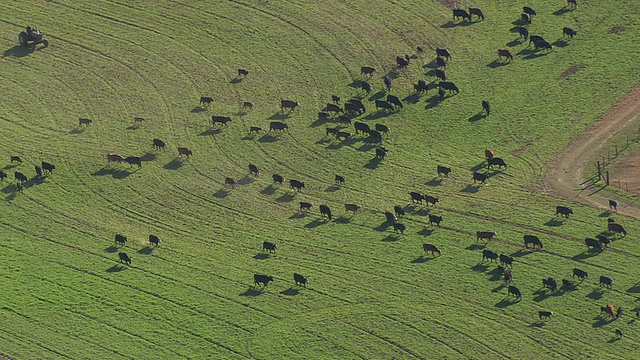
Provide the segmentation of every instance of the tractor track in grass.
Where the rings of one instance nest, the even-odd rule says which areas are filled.
[[[421,334],[421,335],[429,337],[433,341],[439,343],[444,346],[459,354],[460,356],[464,356],[464,353],[452,346],[436,337],[431,336],[429,333],[426,333],[422,330],[411,324],[395,318],[392,316],[385,314],[381,314],[381,317],[385,318],[393,322],[396,322]],[[496,351],[481,342],[477,342],[482,345],[492,352],[502,355]],[[440,325],[443,325],[436,320],[428,319]],[[475,339],[469,338],[471,339],[475,341]]]
[[[587,169],[594,168],[595,157],[607,146],[609,141],[622,132],[630,130],[631,125],[637,124],[635,120],[640,113],[640,84],[634,88],[620,101],[611,108],[592,125],[569,144],[556,158],[548,168],[544,177],[544,193],[608,211],[608,198],[595,189],[590,187],[591,181],[586,173]],[[618,207],[617,213],[640,220],[640,208],[633,203]]]

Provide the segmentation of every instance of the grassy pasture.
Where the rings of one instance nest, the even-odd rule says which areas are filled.
[[[453,22],[450,9],[435,1],[224,1],[54,1],[4,1],[0,6],[0,81],[2,134],[0,164],[10,176],[2,185],[0,232],[0,352],[17,359],[90,358],[259,358],[263,359],[386,358],[635,358],[638,330],[631,310],[637,308],[639,248],[635,242],[640,223],[620,218],[631,235],[615,239],[611,249],[597,255],[587,253],[583,240],[605,231],[608,213],[537,193],[546,167],[562,148],[640,81],[637,50],[640,8],[631,2],[583,1],[575,11],[567,11],[562,0],[531,3],[538,13],[529,29],[554,44],[553,52],[534,52],[511,31],[525,3],[512,1],[461,4],[482,7],[486,21]],[[338,125],[316,119],[333,94],[343,97],[362,96],[368,111],[358,121],[387,124],[392,130],[384,143],[390,156],[381,162],[373,160],[375,146],[360,135],[341,142],[325,136],[325,127]],[[524,294],[522,302],[508,297],[494,264],[480,263],[483,245],[474,243],[476,231],[497,231],[498,237],[485,248],[515,256],[514,283]],[[431,82],[435,47],[446,47],[454,55],[445,72],[462,91],[438,103],[434,89],[418,98],[411,85],[421,78]],[[382,75],[395,74],[393,93],[405,101],[404,110],[377,114],[372,100],[382,95]],[[493,171],[486,185],[472,184],[471,169],[486,171],[482,151],[489,146],[510,165],[507,171]],[[542,291],[542,277],[569,278],[574,267],[589,271],[589,278],[572,291]],[[50,44],[45,50],[18,48],[17,35],[27,24],[41,28]],[[398,204],[406,206],[408,232],[398,236],[384,221],[383,212]],[[362,64],[377,67],[370,96],[356,89]],[[272,119],[289,123],[290,133],[248,135],[249,125],[267,129]],[[270,181],[274,172],[307,183],[299,195]],[[108,152],[144,158],[142,169],[105,162]],[[410,205],[409,191],[427,192],[441,199],[435,207]],[[611,321],[600,316],[599,306],[610,302],[627,310],[624,317]],[[537,234],[544,243],[544,251],[525,251],[522,235]],[[53,175],[34,179],[34,166],[44,160],[57,165]],[[575,215],[565,221],[552,215],[557,204],[572,205]],[[275,276],[265,291],[252,286],[255,272]],[[279,110],[279,99],[299,100],[301,107],[287,116]],[[15,192],[14,170],[23,172],[30,178],[22,195]],[[422,256],[422,242],[434,243],[444,251],[440,257]],[[395,71],[395,56],[415,55],[406,71]],[[496,61],[498,48],[508,48],[516,57],[511,63]],[[308,290],[294,287],[293,272],[309,276]],[[330,205],[335,218],[328,222],[319,217],[318,205]],[[211,115],[231,116],[230,126],[211,126]],[[344,213],[344,203],[359,203],[365,210],[354,216]],[[615,279],[612,291],[597,287],[600,274]],[[442,229],[428,226],[428,213],[443,215]],[[278,244],[277,254],[263,254],[260,244],[266,240]],[[435,176],[437,164],[454,168],[448,179]],[[489,117],[481,116],[480,100],[488,99],[494,109]],[[564,25],[579,30],[574,40],[561,39]],[[297,214],[299,200],[315,204],[308,215]],[[112,242],[116,232],[130,239],[122,250]],[[117,263],[119,250],[132,256],[131,267]],[[191,159],[177,158],[177,145],[193,150]],[[161,236],[160,248],[148,247],[148,234]],[[198,107],[199,96],[213,96],[211,108]],[[152,149],[153,137],[168,143],[166,151]],[[263,169],[259,178],[248,174],[249,162]],[[539,321],[538,310],[553,310],[551,320]],[[223,184],[227,175],[240,182],[234,190]],[[91,126],[78,126],[79,116],[93,119]],[[11,154],[23,157],[22,165],[9,164]],[[347,184],[336,186],[334,174],[346,176]],[[249,77],[236,78],[237,68],[249,69]],[[626,338],[615,341],[614,329],[623,329]],[[255,109],[241,109],[243,100],[256,103]],[[133,117],[143,117],[148,121],[134,125]],[[616,25],[626,30],[610,34]],[[416,45],[427,50],[417,56]]]

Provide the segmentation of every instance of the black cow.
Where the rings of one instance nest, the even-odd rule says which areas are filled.
[[[269,282],[273,282],[274,280],[272,276],[269,276],[261,274],[255,274],[254,277],[254,285],[259,285],[257,286],[263,285],[264,287],[268,286]]]
[[[38,177],[42,176],[42,169],[39,165],[35,165],[35,170],[37,178]]]
[[[245,69],[239,69],[241,68],[237,69],[238,77],[243,76],[248,76],[249,72],[249,71]]]
[[[577,8],[577,0],[567,0],[567,4],[568,6],[570,5],[574,7],[574,9]]]
[[[20,183],[24,183],[28,181],[27,177],[22,173],[16,171],[14,174],[16,180],[20,182]]]
[[[611,244],[612,244],[612,240],[608,238],[605,235],[599,234],[595,237],[597,237],[598,241],[602,246],[607,247]]]
[[[330,221],[332,218],[332,213],[329,207],[325,205],[320,205],[319,208],[322,217],[326,215]]]
[[[41,164],[43,171],[46,172],[53,173],[51,172],[55,169],[55,165],[49,163],[44,161],[42,161]]]
[[[504,283],[507,284],[511,282],[513,276],[512,269],[504,269],[503,273],[504,277]]]
[[[276,252],[276,244],[270,242],[264,241],[263,244],[263,248],[262,246],[263,251]]]
[[[375,130],[370,130],[368,133],[370,138],[375,141],[382,144],[383,140],[381,133]]]
[[[429,88],[427,83],[423,80],[418,80],[418,84],[414,84],[414,90],[418,93],[427,92]]]
[[[380,147],[376,148],[376,158],[382,160],[386,157],[388,156],[388,151],[383,147]]]
[[[557,206],[555,216],[557,216],[560,214],[564,216],[566,217],[564,218],[568,218],[570,214],[574,214],[573,213],[572,209],[564,206]]]
[[[563,38],[565,35],[570,37],[571,38],[578,33],[574,30],[570,28],[566,27],[564,27],[563,30]]]
[[[621,224],[614,222],[610,222],[606,225],[608,225],[608,230],[617,234],[620,233],[624,234],[624,236],[628,235],[626,230]]]
[[[390,128],[385,125],[377,123],[376,125],[375,123],[375,130],[381,133],[388,134],[390,133]]]
[[[336,95],[332,95],[331,97],[333,102],[337,104],[340,103],[341,99]]]
[[[344,110],[338,105],[330,103],[327,103],[325,108],[327,112],[331,112],[335,113],[335,114],[344,112]]]
[[[618,329],[615,330],[616,335],[620,338],[622,338],[624,334],[623,334],[622,330]]]
[[[432,204],[434,206],[439,201],[438,198],[428,195],[424,195],[424,198],[427,204]]]
[[[350,102],[352,101],[345,103],[344,108],[345,106],[345,111],[352,113],[362,114],[366,112],[366,108],[364,106],[361,102]]]
[[[384,215],[385,215],[387,223],[388,222],[395,223],[397,220],[397,216],[393,213],[389,211],[385,211]]]
[[[445,58],[450,61],[451,59],[452,61],[452,57],[450,53],[447,49],[443,48],[438,48],[437,47],[436,52],[437,57],[441,57]],[[470,17],[469,18],[470,20]]]
[[[409,64],[410,63],[410,59],[408,55],[407,56],[406,53],[404,58],[399,56],[397,57],[396,58],[397,67],[401,69],[402,69],[406,68]],[[390,92],[390,84],[388,87]]]
[[[405,212],[401,205],[395,205],[394,207],[394,211],[397,216],[400,217],[404,216],[405,214]]]
[[[338,119],[340,123],[345,124],[351,125],[351,119],[350,117],[345,115],[341,115]],[[338,128],[335,129],[339,130]],[[350,104],[345,104],[348,105]]]
[[[438,87],[438,93],[440,101],[443,101],[445,97],[446,93],[446,89],[442,87]]]
[[[442,81],[439,84],[440,87],[451,92],[451,91],[455,91],[456,93],[460,93],[458,87],[454,84],[455,83]]]
[[[0,181],[4,181],[7,177],[7,175],[4,171],[0,170]]]
[[[550,311],[539,311],[539,318],[541,321],[544,317],[545,318],[549,319],[550,317],[553,313]]]
[[[473,171],[473,180],[475,184],[477,180],[484,184],[488,178],[488,175]]]
[[[349,211],[353,213],[355,215],[357,212],[362,210],[362,207],[356,204],[347,203],[346,205],[345,203],[345,211]]]
[[[151,234],[150,233],[148,240],[149,238],[149,244],[152,245],[159,246],[161,240],[158,236]]]
[[[483,109],[486,113],[488,115],[490,114],[491,108],[490,103],[486,100],[482,100],[482,107]]]
[[[530,24],[532,23],[532,19],[530,15],[526,13],[521,13],[521,20],[525,23]]]
[[[598,240],[590,238],[585,238],[585,243],[589,250],[593,249],[594,250],[603,251],[603,250],[602,246]]]
[[[609,199],[609,205],[610,209],[615,210],[613,211],[617,211],[618,202],[614,200]]]
[[[335,127],[337,128],[326,128],[326,136],[330,135],[331,134],[335,136],[339,130],[339,128]]]
[[[299,203],[300,209],[300,211],[308,211],[312,206],[312,204],[308,202],[301,202]]]
[[[570,290],[570,289],[574,289],[575,287],[574,283],[570,280],[566,279],[562,279],[562,288]]]
[[[306,287],[308,280],[306,277],[300,274],[296,273],[294,273],[293,276],[295,283],[298,286],[302,286]]]
[[[334,180],[339,183],[342,184],[346,183],[345,182],[345,178],[343,176],[339,175],[335,175]]]
[[[512,294],[517,297],[517,298],[522,299],[522,296],[520,291],[517,287],[510,285],[508,288],[508,296]]]
[[[248,101],[244,101],[242,106],[244,110],[245,109],[253,109],[255,105],[254,103]]]
[[[361,69],[361,75],[365,75],[372,76],[372,74],[377,70],[373,67],[367,66],[362,66]]]
[[[488,160],[488,168],[491,168],[492,166],[497,165],[499,168],[504,167],[506,171],[508,169],[508,165],[505,163],[503,159],[498,157],[494,157],[494,158]]]
[[[512,267],[513,267],[513,257],[504,254],[500,254],[499,259],[500,259],[500,263],[504,266],[509,265]]]
[[[432,215],[434,214],[429,214],[429,221],[430,225],[436,224],[437,227],[440,227],[440,224],[443,219],[442,216]]]
[[[137,165],[139,169],[140,167],[141,169],[141,161],[142,161],[140,157],[132,156],[131,156],[124,158],[124,162],[129,164],[131,168],[133,165]]]
[[[482,251],[482,261],[484,261],[488,259],[489,261],[493,261],[492,260],[497,262],[498,257],[499,257],[497,253],[493,251],[486,249]]]
[[[360,84],[360,88],[368,94],[373,90],[373,89],[372,85],[366,82],[362,81]]]
[[[16,190],[21,193],[23,192],[24,187],[23,187],[22,183],[17,183],[16,186]]]
[[[446,176],[444,177],[448,177],[449,173],[452,171],[450,167],[440,166],[442,165],[437,165],[437,173],[439,177],[442,173],[443,174]]]
[[[455,19],[459,18],[466,19],[470,21],[471,19],[471,15],[466,12],[465,10],[461,9],[453,9],[453,18]]]
[[[517,27],[516,26],[515,31],[519,33],[520,37],[524,39],[525,42],[528,39],[529,33],[527,29],[523,27]]]
[[[166,143],[163,141],[159,139],[153,139],[153,147],[156,149],[162,149],[162,150],[166,149]]]
[[[274,174],[272,175],[273,183],[279,183],[281,186],[284,180],[284,177],[279,174]]]
[[[124,252],[119,252],[119,256],[120,262],[123,262],[128,265],[131,265],[131,258]]]
[[[557,288],[557,282],[555,278],[550,277],[546,279],[542,279],[543,286],[550,289],[553,292],[555,292]]]
[[[356,121],[355,123],[354,121],[354,125],[356,133],[357,134],[361,132],[364,133],[369,133],[370,129],[369,125],[365,123]]]
[[[529,39],[529,47],[532,44],[534,44],[541,41],[545,41],[541,36],[537,35],[531,35]]]
[[[393,228],[394,226],[394,231],[395,233],[399,232],[403,234],[404,234],[404,231],[407,230],[407,226],[403,224],[399,223],[394,223]]]
[[[393,95],[387,95],[387,102],[388,102],[396,107],[403,108],[403,104],[399,98]]]
[[[380,111],[380,109],[391,110],[393,110],[393,106],[388,102],[383,100],[375,100],[375,104],[377,112],[378,111]]]
[[[493,232],[479,231],[476,233],[477,237],[476,241],[482,240],[491,241],[494,236],[497,236],[497,233],[495,231]]]
[[[604,285],[610,289],[611,289],[614,281],[611,278],[603,276],[600,276],[599,280],[599,284],[600,286]]]
[[[551,44],[545,41],[537,41],[539,42],[534,42],[534,46],[536,50],[539,49],[553,50],[553,48]]]
[[[288,128],[288,124],[280,122],[274,121],[273,120],[270,124],[270,128],[269,132],[274,131],[279,131],[281,132],[287,130],[285,131],[289,132]]]
[[[208,97],[202,97],[201,96],[199,105],[210,105],[212,103],[213,99],[214,98]]]
[[[283,112],[286,108],[287,109],[291,111],[295,110],[295,108],[300,106],[301,105],[297,102],[290,100],[281,100],[281,109]]]
[[[230,185],[233,189],[237,185],[237,181],[230,177],[226,177],[225,180],[225,185]]]
[[[92,123],[92,120],[87,118],[79,118],[79,125],[83,125],[83,124],[88,126],[89,125]]]
[[[577,268],[574,268],[572,277],[573,277],[577,276],[581,281],[588,277],[588,273],[587,272]]]
[[[116,234],[115,237],[115,243],[119,244],[119,245],[123,246],[126,244],[127,240],[128,239],[124,236],[119,234]]]
[[[351,137],[351,133],[342,131],[338,131],[335,135],[337,140],[345,140]]]
[[[532,7],[524,6],[523,8],[523,12],[529,14],[530,16],[534,16],[536,15],[536,11],[531,8]]]
[[[227,123],[232,121],[233,120],[229,117],[223,116],[212,116],[212,124],[214,125],[217,123],[224,124],[222,125],[228,126]]]
[[[437,57],[436,59],[436,63],[438,66],[438,68],[446,68],[447,64],[444,58],[440,57]]]
[[[305,183],[297,180],[292,179],[288,182],[290,183],[290,188],[295,190],[296,191],[301,191],[302,188],[305,188]]]
[[[384,83],[386,88],[387,88],[387,92],[391,92],[392,88],[392,84],[391,79],[387,76],[385,76],[383,80]]]
[[[538,237],[533,235],[524,235],[524,243],[526,248],[528,249],[529,244],[533,245],[534,248],[538,248],[540,249],[544,248],[542,243]]]
[[[434,72],[436,77],[443,81],[446,81],[446,75],[444,70],[440,69],[435,69]]]
[[[253,164],[249,164],[249,169],[250,173],[256,175],[254,176],[258,176],[260,175],[260,171],[258,167],[257,166]]]
[[[318,115],[318,119],[321,120],[325,120],[329,119],[330,115],[328,112],[319,112]]]
[[[424,200],[424,195],[420,193],[416,192],[410,192],[411,199],[413,203],[422,203],[422,200]]]

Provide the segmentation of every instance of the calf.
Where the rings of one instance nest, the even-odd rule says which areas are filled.
[[[253,164],[249,164],[248,168],[249,168],[250,173],[256,176],[258,176],[260,175],[260,171],[258,167],[257,166]]]
[[[491,241],[494,236],[497,236],[497,233],[495,231],[493,232],[479,231],[475,234],[477,235],[477,239],[476,241],[482,240]]]
[[[544,317],[545,318],[549,319],[550,317],[553,313],[550,311],[539,311],[539,317],[541,321]]]
[[[127,240],[128,239],[124,236],[119,234],[116,234],[115,237],[115,243],[119,244],[119,245],[123,246],[126,244]]]
[[[339,175],[335,175],[334,179],[337,183],[342,184],[346,183],[345,182],[345,178],[343,176]]]
[[[208,97],[202,97],[201,96],[199,105],[210,105],[212,103],[213,99],[214,98]]]
[[[161,150],[159,149],[165,150],[166,146],[166,143],[163,141],[159,139],[153,139],[153,145],[154,149]]]
[[[244,110],[245,109],[253,109],[255,105],[254,103],[246,101],[244,101],[242,106]]]
[[[158,236],[151,234],[150,233],[148,240],[150,245],[159,246],[161,240]]]
[[[93,121],[87,118],[79,118],[79,125],[85,125],[87,126],[91,124],[92,122]]]
[[[237,69],[238,77],[243,76],[248,76],[249,72],[248,70],[244,69]]]
[[[263,251],[275,252],[276,250],[276,244],[270,242],[264,241],[263,244],[263,248],[262,246]]]
[[[407,226],[403,224],[399,223],[394,223],[393,225],[395,234],[396,233],[399,232],[402,234],[407,230]]]
[[[332,218],[332,213],[329,207],[325,205],[320,205],[319,208],[321,215],[322,216],[327,216],[330,221]]]
[[[570,28],[566,27],[564,27],[563,30],[563,37],[566,36],[570,36],[568,37],[573,38],[573,36],[577,34],[577,31],[574,30]]]
[[[473,173],[473,180],[475,184],[477,180],[478,181],[479,181],[483,184],[485,184],[487,179],[488,179],[488,175],[487,174],[483,174],[475,171]]]
[[[296,273],[294,273],[293,276],[295,283],[298,286],[302,286],[306,287],[308,280],[306,277],[300,274]]]
[[[451,172],[451,168],[450,167],[440,166],[442,165],[437,165],[437,173],[439,177],[442,173],[443,174],[446,176],[444,177],[448,177],[449,173]]]
[[[185,156],[188,158],[192,155],[192,151],[189,149],[185,147],[177,147],[179,154],[180,157]]]
[[[555,216],[558,216],[559,214],[565,216],[565,218],[568,218],[570,214],[574,214],[573,213],[572,209],[564,206],[557,206]]]
[[[492,261],[492,260],[497,262],[497,260],[499,256],[496,252],[486,249],[482,251],[482,261],[483,261],[487,260]]]
[[[441,251],[438,247],[432,244],[428,243],[424,243],[423,245],[423,249],[426,256],[427,252],[431,252],[431,253],[433,256],[436,251],[440,256],[442,252]]]
[[[599,285],[602,286],[604,285],[610,289],[611,289],[614,281],[611,278],[603,276],[600,276],[599,281]]]
[[[310,210],[310,209],[312,206],[312,204],[308,202],[300,202],[299,204],[301,212]]]
[[[430,225],[436,224],[437,227],[440,227],[440,224],[443,219],[442,216],[438,216],[433,214],[429,214],[429,221]]]
[[[357,212],[362,210],[362,207],[358,205],[354,204],[347,203],[346,205],[345,203],[345,211],[349,211],[353,213],[355,216],[356,212]]]
[[[281,185],[282,185],[283,181],[284,181],[284,177],[279,174],[274,174],[272,175],[273,183],[277,183]]]
[[[273,277],[261,274],[255,274],[254,277],[254,285],[267,287],[269,283],[274,281]]]
[[[124,252],[119,252],[119,256],[120,262],[123,262],[128,265],[131,265],[131,258]]]
[[[572,277],[574,277],[576,276],[582,281],[589,276],[587,272],[577,268],[574,268]]]

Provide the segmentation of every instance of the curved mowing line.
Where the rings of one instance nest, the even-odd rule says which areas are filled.
[[[414,358],[421,359],[425,358],[421,356],[392,340],[391,340],[384,336],[378,335],[373,331],[357,325],[347,322],[343,319],[344,320],[338,320],[342,323],[352,327],[359,330],[363,333],[369,334],[369,335],[386,343],[408,355]]]

